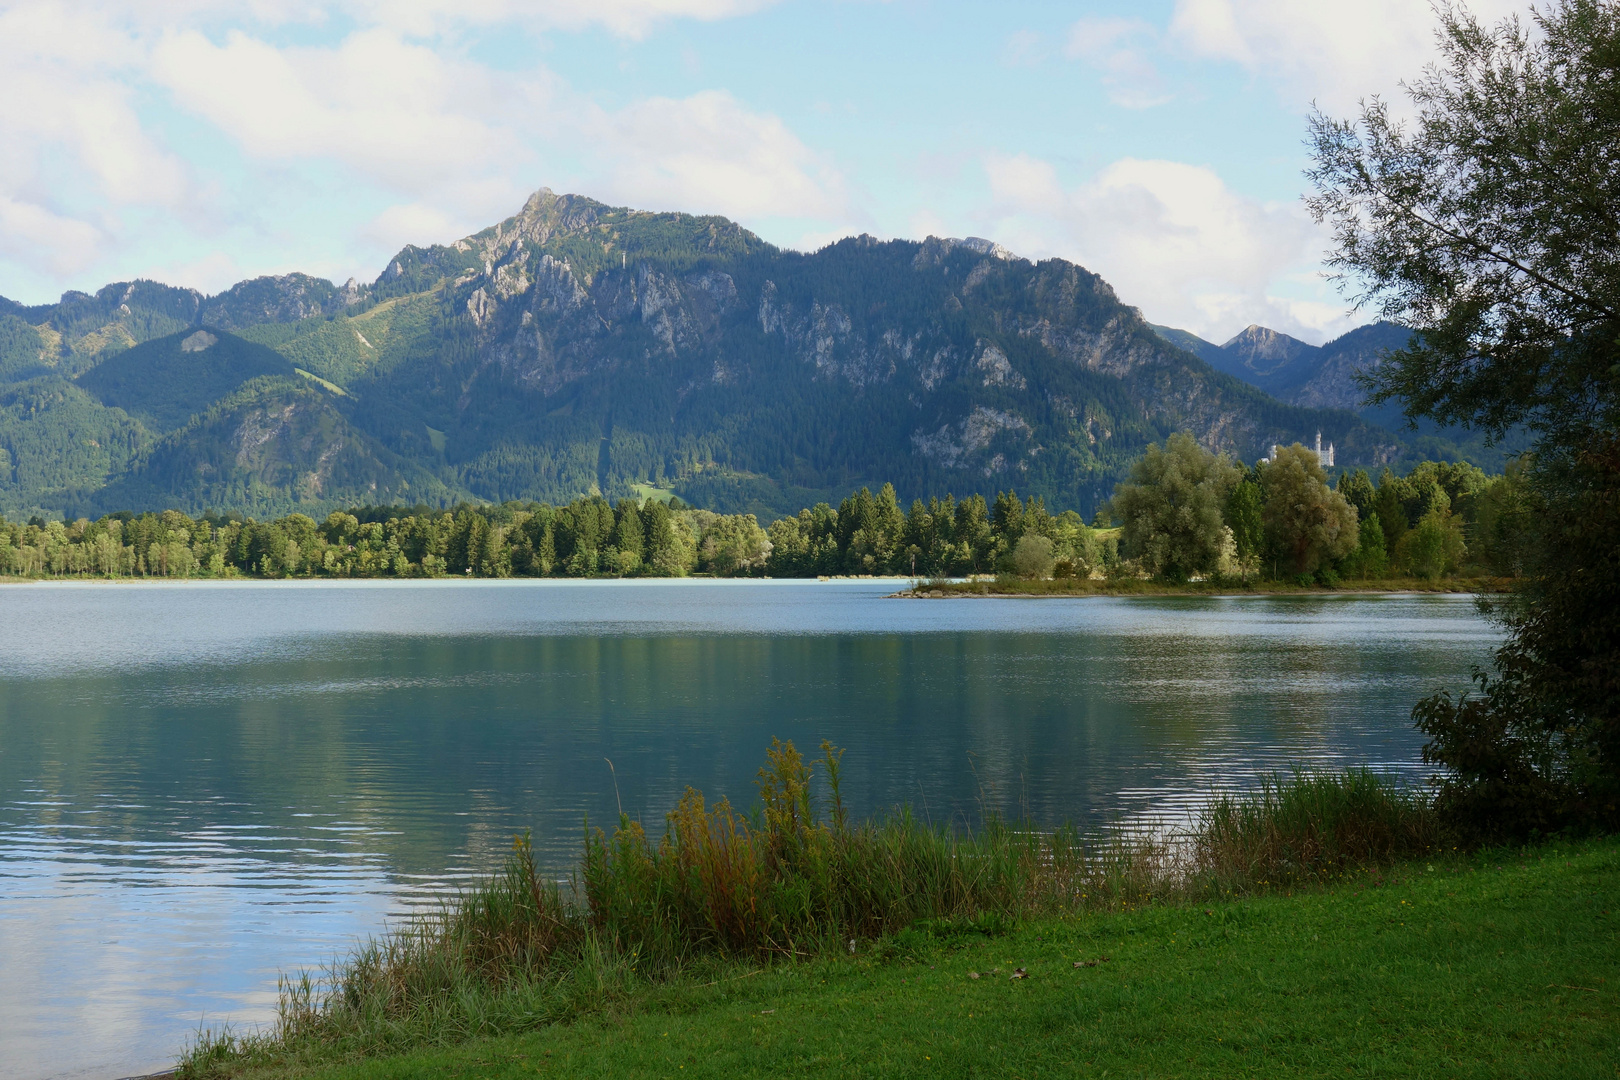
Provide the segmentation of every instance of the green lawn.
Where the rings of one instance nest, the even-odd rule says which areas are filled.
[[[1349,1076],[1354,1077],[1620,1077],[1620,843],[1608,840],[1414,866],[1326,891],[1186,907],[1162,906],[1027,925],[1006,937],[944,939],[909,930],[886,953],[783,967],[709,985],[676,986],[645,994],[599,1017],[531,1033],[401,1056],[313,1069],[308,1075],[350,1080],[408,1077],[1057,1077]]]

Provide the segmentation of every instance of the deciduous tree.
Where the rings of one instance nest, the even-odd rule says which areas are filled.
[[[1150,573],[1177,581],[1216,570],[1227,534],[1222,509],[1239,472],[1226,457],[1206,450],[1188,433],[1177,433],[1168,438],[1162,450],[1154,443],[1132,467],[1129,481],[1117,487],[1112,500],[1113,512],[1121,519],[1128,556],[1138,559]]]
[[[1406,125],[1378,98],[1366,103],[1355,121],[1315,116],[1312,212],[1336,232],[1335,264],[1366,304],[1419,332],[1370,376],[1375,401],[1399,400],[1408,415],[1476,426],[1497,434],[1523,424],[1536,438],[1530,479],[1536,493],[1538,535],[1513,602],[1500,609],[1511,635],[1480,684],[1483,702],[1431,698],[1418,709],[1419,725],[1432,736],[1425,758],[1450,770],[1441,802],[1479,816],[1478,827],[1517,830],[1579,819],[1620,823],[1620,445],[1620,5],[1611,0],[1553,0],[1530,17],[1489,26],[1458,7],[1440,10],[1441,62],[1407,88],[1416,116]]]
[[[1235,561],[1245,578],[1256,566],[1264,545],[1263,501],[1260,486],[1256,480],[1246,477],[1233,487],[1226,501],[1225,520],[1232,534]]]
[[[1356,547],[1359,537],[1356,513],[1342,495],[1332,490],[1314,452],[1298,444],[1278,449],[1275,459],[1261,470],[1264,503],[1262,513],[1268,541],[1285,567],[1297,574],[1311,574],[1324,563],[1340,559]]]

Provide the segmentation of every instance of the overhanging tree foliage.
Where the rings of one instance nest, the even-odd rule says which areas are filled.
[[[1598,0],[1563,0],[1535,17],[1535,31],[1513,19],[1489,28],[1458,8],[1441,13],[1442,63],[1407,88],[1418,115],[1409,125],[1398,121],[1383,100],[1365,104],[1359,122],[1316,115],[1312,120],[1314,216],[1333,225],[1337,249],[1329,262],[1362,286],[1357,299],[1421,333],[1372,375],[1373,401],[1401,400],[1408,415],[1502,431],[1519,424],[1575,441],[1614,427],[1617,383],[1613,352],[1620,327],[1620,27],[1620,7]]]
[[[1334,267],[1361,289],[1356,299],[1419,332],[1368,377],[1375,401],[1400,400],[1408,416],[1469,425],[1496,434],[1521,424],[1536,434],[1521,589],[1500,611],[1511,634],[1474,700],[1431,697],[1415,713],[1431,740],[1425,758],[1449,769],[1441,800],[1482,829],[1520,830],[1583,821],[1620,822],[1620,402],[1620,6],[1610,0],[1557,0],[1531,17],[1487,26],[1459,7],[1440,11],[1441,62],[1407,88],[1416,116],[1407,124],[1376,98],[1352,122],[1317,114],[1312,120],[1314,216],[1335,229]]]

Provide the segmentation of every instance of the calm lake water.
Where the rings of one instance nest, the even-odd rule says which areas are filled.
[[[611,823],[618,807],[655,825],[687,784],[745,805],[772,735],[812,748],[825,738],[847,748],[845,796],[861,814],[906,804],[935,820],[978,820],[981,807],[1096,828],[1182,810],[1211,791],[1294,765],[1367,763],[1417,776],[1419,738],[1408,726],[1411,702],[1437,687],[1460,688],[1497,639],[1466,598],[1446,597],[896,601],[883,599],[894,583],[441,583],[44,585],[0,587],[0,1077],[117,1076],[167,1067],[199,1023],[249,1025],[272,1017],[277,972],[322,963],[446,887],[495,865],[524,828],[561,877],[573,866],[584,821]]]

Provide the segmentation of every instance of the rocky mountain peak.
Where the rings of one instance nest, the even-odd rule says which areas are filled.
[[[992,241],[978,237],[956,238],[943,238],[930,235],[922,243],[913,261],[913,267],[917,269],[938,265],[954,251],[959,249],[1004,261],[1011,261],[1019,258],[1015,253]]]
[[[1294,356],[1311,347],[1306,343],[1278,331],[1252,323],[1221,346],[1229,350],[1240,349],[1255,357],[1278,358]]]
[[[610,209],[603,204],[585,197],[571,194],[559,195],[544,186],[529,197],[518,214],[468,240],[475,242],[484,237],[486,252],[508,249],[515,239],[526,240],[538,246],[544,246],[555,237],[587,235],[597,223],[602,211]]]
[[[1011,260],[1018,257],[1010,250],[990,240],[978,237],[968,237],[952,242],[965,249],[980,254],[1003,260]]]
[[[1303,357],[1318,351],[1315,347],[1277,331],[1252,324],[1221,346],[1223,351],[1232,356],[1245,367],[1262,376],[1273,374]]]
[[[351,280],[350,287],[341,290],[325,279],[295,272],[282,275],[269,275],[240,282],[224,292],[211,297],[200,306],[198,321],[233,330],[266,323],[288,323],[337,312],[360,299],[360,290]]]

